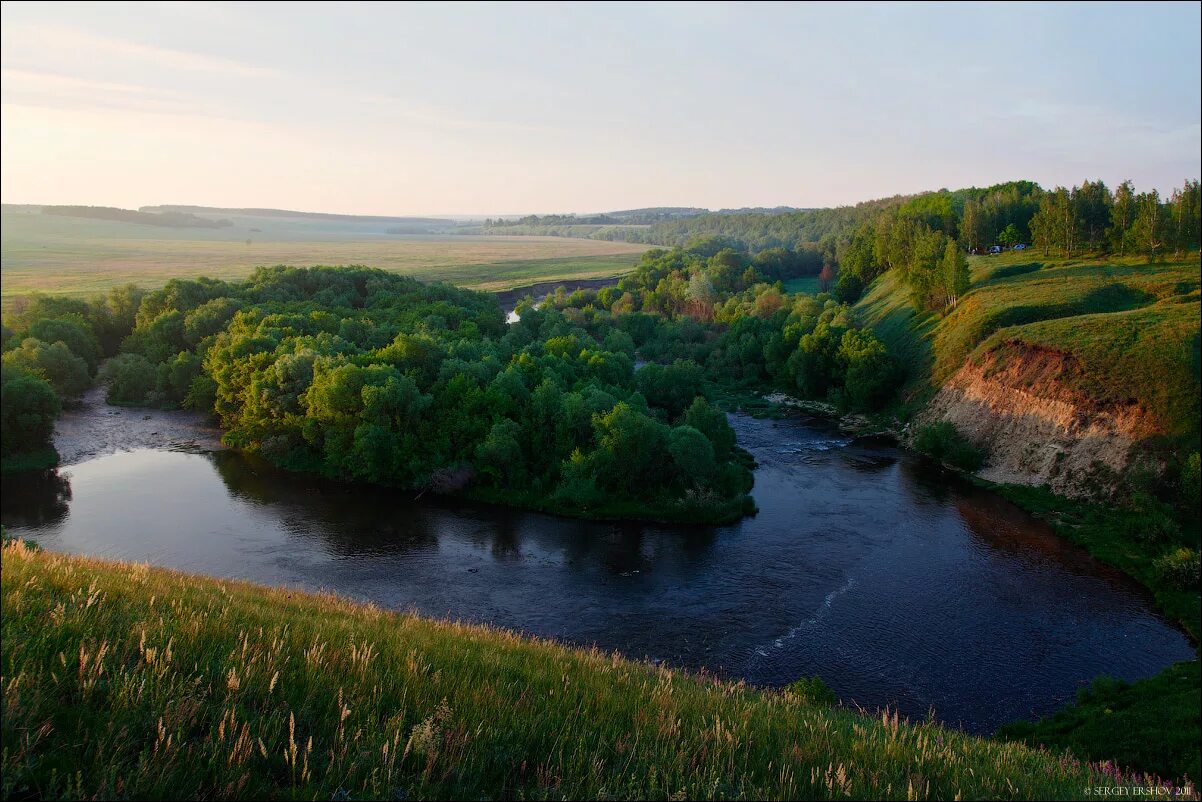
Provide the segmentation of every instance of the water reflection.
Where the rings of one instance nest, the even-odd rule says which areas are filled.
[[[68,513],[71,496],[69,475],[56,469],[18,474],[4,474],[0,482],[0,495],[5,500],[4,511],[4,522],[7,527],[39,529],[61,523]]]
[[[335,591],[392,608],[487,623],[775,685],[818,673],[850,704],[899,707],[905,715],[924,716],[933,707],[944,720],[983,732],[1016,717],[1051,712],[1097,673],[1135,680],[1193,654],[1184,636],[1156,617],[1143,591],[1008,503],[878,441],[854,440],[819,422],[759,420],[732,418],[741,444],[756,456],[756,517],[719,529],[580,521],[444,499],[414,499],[402,491],[337,484],[282,472],[234,452],[203,455],[144,450],[93,459],[56,475],[5,481],[1,519],[17,535],[37,538],[46,548],[152,562],[203,573]]]

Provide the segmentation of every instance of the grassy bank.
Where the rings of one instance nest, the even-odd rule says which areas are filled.
[[[1151,678],[1129,684],[1102,677],[1080,693],[1077,703],[1039,722],[1015,722],[1000,729],[997,736],[1054,749],[1068,749],[1085,760],[1110,760],[1148,772],[1197,781],[1202,774],[1199,756],[1202,728],[1197,711],[1202,708],[1202,665],[1197,660],[1180,663]],[[1149,541],[1148,535],[1157,520],[1155,511],[1117,508],[1064,499],[1042,488],[1020,486],[990,487],[1053,525],[1062,536],[1086,548],[1094,557],[1117,567],[1146,586],[1164,615],[1179,624],[1196,642],[1202,629],[1202,603],[1196,578],[1166,576],[1164,563],[1187,540],[1197,554],[1198,528]]]
[[[748,688],[484,628],[428,621],[334,598],[189,576],[173,572],[33,551],[10,543],[3,552],[3,797],[550,798],[1079,798],[1087,787],[1128,783],[1047,752],[971,737],[928,724],[913,725],[810,703],[799,696]]]
[[[1202,703],[1202,674],[1196,661],[1177,664],[1151,678],[1130,684],[1103,677],[1079,692],[1076,704],[1036,723],[1018,722],[1004,726],[997,736],[1067,750],[1097,760],[1113,760],[1122,765],[1138,765],[1163,776],[1198,778],[1202,773],[1198,734],[1198,712]]]
[[[1155,525],[1165,514],[1156,508],[1117,508],[1113,506],[1076,501],[1058,496],[1043,488],[1013,485],[1007,486],[987,485],[1011,501],[1051,523],[1060,535],[1085,548],[1096,558],[1118,568],[1144,585],[1154,597],[1160,610],[1184,629],[1197,641],[1202,630],[1202,601],[1196,579],[1191,582],[1174,582],[1165,576],[1158,562],[1188,543],[1195,550],[1199,548],[1197,527],[1186,531],[1176,530],[1153,537]]]

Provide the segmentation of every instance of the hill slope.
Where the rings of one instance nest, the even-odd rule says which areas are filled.
[[[766,692],[478,627],[427,621],[337,599],[35,551],[14,543],[3,550],[3,797],[174,797],[435,798],[831,798],[1074,798],[1090,786],[1118,784],[1071,760],[941,729],[833,709],[791,694]]]
[[[985,478],[1012,483],[1047,484],[1059,493],[1076,494],[1084,477],[1102,469],[1121,474],[1138,455],[1134,447],[1159,441],[1197,449],[1199,405],[1199,260],[1148,264],[1131,259],[1042,261],[1029,253],[976,258],[972,266],[972,288],[954,311],[943,317],[914,314],[904,288],[892,273],[880,277],[857,305],[857,314],[912,368],[904,394],[912,410],[925,407],[918,421],[949,420],[990,455]]]

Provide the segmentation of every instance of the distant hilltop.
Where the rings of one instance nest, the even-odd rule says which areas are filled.
[[[332,222],[443,225],[453,225],[454,221],[443,218],[356,215],[299,211],[265,208],[234,208],[185,205],[157,205],[139,207],[140,212],[164,214],[179,213],[210,215],[218,214],[251,217],[262,217],[328,221]]]
[[[203,218],[191,213],[180,210],[166,210],[160,213],[152,213],[142,210],[135,211],[114,207],[71,205],[41,206],[41,213],[50,215],[96,219],[173,228],[201,228],[212,229],[232,227],[233,223],[227,219],[217,219]]]

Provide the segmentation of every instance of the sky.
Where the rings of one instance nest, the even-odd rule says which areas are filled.
[[[1,8],[0,195],[4,203],[72,203],[126,207],[168,203],[397,215],[587,212],[655,206],[831,206],[902,193],[1028,179],[1050,186],[1097,178],[1165,191],[1202,173],[1202,4],[810,4],[700,3],[594,4],[4,3]]]

